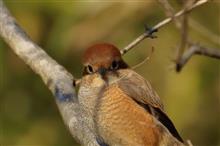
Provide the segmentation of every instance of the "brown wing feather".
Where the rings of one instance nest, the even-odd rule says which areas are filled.
[[[124,92],[125,93],[132,98],[140,105],[147,110],[165,126],[170,132],[170,133],[180,141],[183,142],[183,140],[180,136],[174,125],[167,115],[164,113],[163,109],[163,105],[161,101],[159,96],[157,94],[153,89],[148,81],[147,81],[142,77],[138,74],[132,70],[125,69],[127,70],[121,70],[120,75],[121,76],[122,76],[121,80],[118,82],[119,86]]]
[[[119,71],[119,75],[121,78],[119,82],[118,83],[121,89],[125,91],[129,96],[133,98],[137,101],[141,103],[149,104],[154,107],[156,107],[162,110],[163,112],[163,105],[161,101],[159,96],[157,94],[153,89],[149,82],[147,81],[141,76],[132,70],[130,69],[124,69]]]

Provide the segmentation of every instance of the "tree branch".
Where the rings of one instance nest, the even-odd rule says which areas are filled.
[[[152,33],[153,33],[157,30],[169,23],[174,19],[172,18],[176,18],[182,15],[191,11],[195,8],[201,5],[206,3],[207,2],[209,1],[207,0],[201,0],[199,1],[198,1],[194,4],[188,8],[186,9],[188,10],[183,9],[178,12],[172,17],[167,18],[157,24],[151,29],[147,31],[142,34],[128,45],[120,51],[122,55],[123,55],[137,45],[146,38],[151,37],[152,37]]]
[[[176,27],[180,29],[181,27],[181,22],[179,21],[180,20],[175,17],[174,16],[175,12],[174,9],[168,1],[169,0],[158,0],[159,3],[164,7],[165,13],[167,17],[172,17],[176,26]]]
[[[180,59],[184,52],[184,51],[186,48],[188,44],[188,17],[186,13],[183,16],[182,20],[180,21],[182,21],[180,29],[181,33],[181,40],[180,45],[177,49],[177,53],[176,62],[179,62]],[[184,6],[185,12],[194,2],[194,0],[188,0],[184,1]],[[176,26],[179,28],[177,25]]]
[[[183,67],[189,60],[192,56],[197,54],[198,55],[202,55],[218,59],[220,59],[220,49],[208,48],[206,48],[202,46],[196,44],[192,44],[194,45],[190,45],[192,46],[186,51],[185,52],[182,56],[177,64],[177,70],[178,72],[181,71],[181,70]]]
[[[84,111],[80,107],[77,101],[77,96],[74,89],[72,85],[73,79],[72,75],[68,72],[67,72],[65,68],[58,64],[56,61],[46,54],[46,52],[32,41],[17,23],[8,10],[5,6],[2,0],[0,0],[0,35],[16,54],[20,58],[29,66],[31,67],[33,71],[41,77],[43,81],[53,94],[55,97],[56,102],[59,108],[59,110],[63,118],[64,122],[67,126],[73,137],[78,140],[81,144],[86,145],[98,145],[96,141],[95,137],[92,133],[86,126],[87,117]]]
[[[175,24],[178,29],[180,29],[181,33],[181,40],[180,45],[177,49],[177,56],[175,61],[176,65],[176,71],[179,72],[180,72],[183,67],[193,55],[197,54],[220,59],[219,56],[219,50],[217,49],[211,49],[200,46],[199,46],[188,41],[192,39],[188,39],[188,19],[187,14],[184,14],[183,17],[182,22],[178,19],[179,20],[175,19]],[[164,8],[165,12],[167,16],[171,16],[174,14],[174,10],[173,8],[167,0],[158,0],[162,5]],[[196,0],[187,0],[185,1],[184,2],[184,8],[186,12],[188,8],[192,6],[195,1]],[[185,50],[188,46],[190,47],[189,49]]]

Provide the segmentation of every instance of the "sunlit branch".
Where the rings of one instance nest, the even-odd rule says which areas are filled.
[[[179,17],[180,16],[191,11],[195,8],[206,3],[207,2],[209,1],[207,0],[200,0],[198,1],[190,7],[187,10],[183,9],[178,12],[172,17],[167,18],[157,24],[153,27],[152,28],[151,30],[145,32],[138,37],[124,48],[121,50],[121,54],[123,55],[137,45],[146,38],[152,37],[152,33],[154,33],[156,29],[157,30],[169,23],[173,20],[173,18]]]

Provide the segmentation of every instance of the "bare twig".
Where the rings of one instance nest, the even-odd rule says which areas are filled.
[[[190,7],[187,10],[183,9],[182,10],[178,12],[172,17],[167,18],[155,25],[151,30],[151,31],[144,32],[143,34],[142,34],[128,45],[124,48],[121,50],[121,54],[123,55],[134,47],[146,38],[151,37],[154,32],[159,29],[172,21],[174,17],[175,18],[178,17],[193,10],[195,8],[201,5],[206,3],[207,2],[209,1],[207,0],[202,0],[198,1]]]
[[[176,26],[176,27],[180,29],[181,28],[181,24],[179,20],[180,19],[178,19],[175,17],[174,16],[175,12],[174,9],[168,1],[169,0],[158,0],[159,4],[160,2],[163,7],[164,7],[165,11],[167,17],[172,17]]]
[[[151,57],[154,51],[154,47],[153,46],[149,56],[147,56],[144,60],[137,64],[132,67],[132,69],[135,69],[139,67],[145,63],[149,60],[150,60]]]
[[[210,57],[219,58],[216,56],[220,56],[218,55],[219,50],[212,49],[208,49],[204,47],[197,45],[193,44],[187,40],[191,40],[188,35],[188,20],[187,13],[184,13],[182,21],[179,19],[175,19],[176,24],[175,22],[177,28],[180,29],[181,33],[181,40],[180,45],[177,49],[177,56],[175,60],[176,66],[176,70],[177,72],[181,71],[182,68],[193,55],[196,54],[205,55]],[[167,0],[157,0],[161,3],[165,10],[165,13],[169,16],[174,14],[174,10],[173,8]],[[187,0],[185,1],[184,2],[184,11],[187,11],[188,8],[192,7],[195,0]],[[184,52],[184,51],[189,45],[190,47],[190,48]],[[179,23],[181,23],[181,27],[179,27]],[[218,54],[213,54],[216,53]]]
[[[183,16],[182,22],[181,25],[181,40],[180,45],[177,49],[177,53],[176,62],[180,62],[179,61],[185,49],[188,44],[188,17],[186,13]],[[193,4],[194,0],[186,0],[188,1],[184,1],[184,7],[185,11]]]
[[[202,46],[196,44],[192,44],[194,45],[190,45],[192,46],[186,51],[185,52],[183,55],[180,59],[180,60],[177,64],[177,70],[178,72],[181,71],[181,70],[183,67],[189,60],[192,56],[197,54],[206,56],[218,59],[220,59],[220,49],[206,48]]]
[[[181,41],[179,47],[177,49],[177,55],[175,63],[176,62],[178,62],[182,55],[185,49],[187,42],[188,32],[187,34],[188,30],[188,20],[187,15],[185,12],[182,19],[177,19],[173,18],[175,23],[175,26],[180,30],[181,34],[182,38],[181,36]],[[166,16],[171,17],[173,17],[175,13],[174,9],[168,1],[169,0],[158,0],[159,2],[160,3],[161,3],[164,8],[166,15]],[[189,6],[188,7],[189,3],[189,0],[187,0],[185,1],[184,2],[184,11],[186,11]],[[192,0],[190,0],[190,1],[194,1]]]
[[[39,75],[55,97],[60,112],[66,125],[74,138],[78,140],[82,145],[86,145],[99,146],[94,135],[89,129],[85,123],[88,121],[86,113],[83,110],[79,105],[77,101],[77,96],[73,87],[72,82],[73,78],[71,74],[66,71],[65,69],[49,56],[37,45],[32,41],[16,22],[7,9],[4,4],[2,0],[0,0],[0,35],[17,55],[19,57],[29,66],[33,69],[33,71]]]

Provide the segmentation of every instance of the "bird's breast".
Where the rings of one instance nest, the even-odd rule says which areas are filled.
[[[144,81],[142,77],[133,71],[128,69],[117,71],[117,77],[113,74],[108,75],[107,81],[105,80],[98,74],[93,74],[85,76],[82,79],[78,94],[79,102],[82,107],[86,110],[89,116],[87,122],[88,126],[95,134],[93,135],[97,136],[107,144],[113,146],[143,146],[174,145],[174,143],[177,145],[182,145],[174,139],[173,141],[172,136],[165,127],[145,109],[133,100],[138,100],[155,105],[162,108],[162,104],[159,98],[156,93],[150,92],[152,89],[148,82]]]
[[[93,74],[95,75],[88,75],[82,78],[82,79],[78,93],[78,97],[80,105],[84,107],[87,112],[92,113],[93,113],[95,107],[97,102],[99,102],[100,95],[101,95],[103,91],[106,86],[106,84],[104,80],[97,74]]]
[[[149,113],[148,113],[141,107],[123,92],[116,84],[112,84],[106,88],[99,103],[96,105],[97,110],[96,121],[98,132],[108,144],[113,145],[138,145],[142,146],[147,145],[156,145],[158,138],[158,130],[153,120],[154,120]]]

